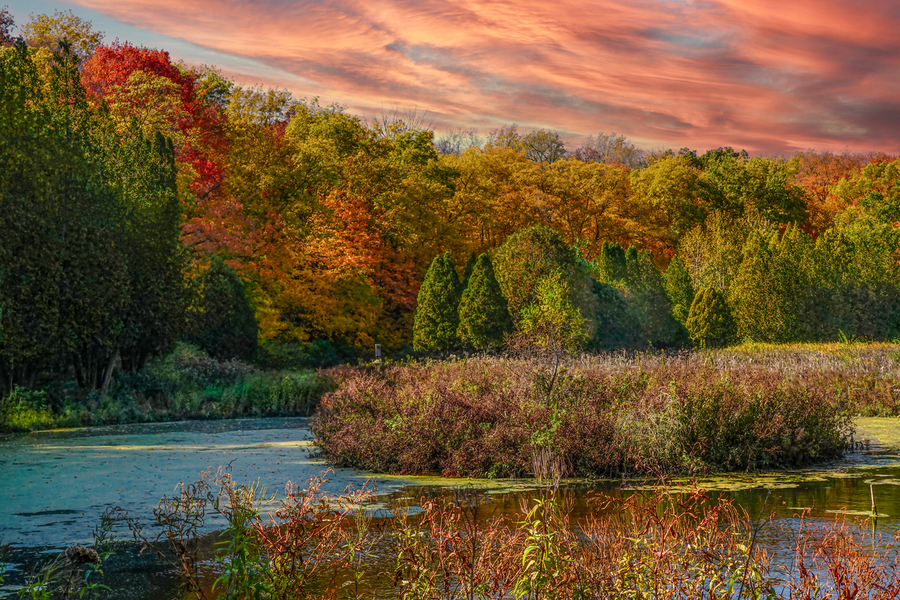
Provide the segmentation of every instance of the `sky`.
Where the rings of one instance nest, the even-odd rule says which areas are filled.
[[[618,132],[645,149],[734,147],[755,154],[786,154],[807,150],[900,153],[900,9],[895,0],[546,0],[77,0],[3,0],[21,26],[30,15],[69,9],[105,33],[105,38],[168,51],[173,58],[191,65],[214,64],[238,84],[285,88],[300,98],[319,97],[321,104],[338,103],[362,117],[417,114],[439,134],[457,128],[476,128],[482,137],[500,126],[516,123],[521,130],[544,129],[555,131],[574,149],[590,134]]]

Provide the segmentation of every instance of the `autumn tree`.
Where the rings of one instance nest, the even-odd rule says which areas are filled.
[[[595,137],[589,136],[582,146],[576,149],[572,154],[574,158],[587,162],[598,162],[626,167],[634,169],[646,166],[646,153],[637,147],[626,136],[614,133],[600,133]]]
[[[848,179],[868,162],[867,155],[846,152],[835,154],[829,151],[823,152],[811,152],[799,153],[790,159],[794,164],[794,182],[803,192],[811,230],[817,234],[833,226],[835,217],[847,206],[847,199],[833,194],[833,187],[843,179]]]
[[[566,153],[565,145],[558,133],[544,130],[535,130],[522,137],[522,145],[526,157],[531,161],[535,163],[549,165],[565,157]]]
[[[12,46],[15,40],[12,35],[12,31],[15,26],[14,19],[9,10],[8,6],[4,6],[0,11],[0,47],[7,47]]]
[[[699,171],[691,166],[683,157],[673,157],[654,162],[646,168],[631,171],[629,178],[633,195],[632,201],[644,203],[664,215],[665,223],[675,239],[703,222],[714,207],[711,201],[712,194],[709,186]]]
[[[66,41],[71,47],[80,65],[90,58],[96,49],[102,43],[103,33],[94,30],[90,21],[86,21],[75,15],[71,10],[63,12],[56,10],[52,16],[43,14],[35,16],[33,13],[29,22],[22,29],[23,36],[29,46],[47,49],[57,53],[60,41]]]

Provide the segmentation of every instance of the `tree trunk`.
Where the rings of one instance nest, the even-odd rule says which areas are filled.
[[[76,377],[76,381],[81,389],[85,389],[86,387],[85,374],[84,374],[82,361],[79,353],[75,352],[73,355],[73,359],[74,369]]]
[[[117,361],[119,357],[119,351],[117,348],[110,357],[106,368],[102,378],[101,387],[101,395],[105,395],[109,385]]]

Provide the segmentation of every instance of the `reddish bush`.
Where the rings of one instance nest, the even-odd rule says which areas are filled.
[[[517,477],[535,473],[533,461],[537,455],[552,456],[564,472],[577,476],[618,476],[628,474],[662,474],[757,469],[827,460],[841,455],[850,433],[849,406],[854,401],[852,388],[826,376],[806,379],[759,366],[732,369],[689,358],[640,361],[608,358],[573,361],[555,375],[535,361],[483,359],[378,368],[338,368],[327,371],[340,388],[324,398],[312,425],[330,462],[382,472],[490,477]]]

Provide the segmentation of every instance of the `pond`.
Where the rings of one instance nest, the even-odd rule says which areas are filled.
[[[93,530],[106,507],[116,505],[147,522],[162,495],[173,493],[178,483],[195,481],[202,470],[228,464],[237,483],[258,481],[272,492],[282,492],[287,481],[302,483],[326,469],[312,444],[313,436],[305,418],[270,418],[100,427],[0,437],[0,469],[4,484],[0,490],[0,544],[11,545],[7,555],[7,592],[21,582],[16,566],[39,564],[42,559],[76,543],[91,542]],[[739,474],[702,479],[695,483],[717,494],[731,495],[753,517],[772,514],[774,519],[762,529],[760,540],[776,555],[787,552],[798,512],[810,508],[807,519],[812,526],[833,521],[836,513],[868,515],[874,494],[879,514],[877,529],[889,539],[900,527],[900,419],[858,419],[855,449],[841,461],[811,469],[769,474]],[[421,499],[461,486],[473,486],[491,512],[512,514],[518,510],[520,496],[533,493],[534,483],[381,476],[375,479],[382,507]],[[106,582],[116,589],[115,598],[156,600],[173,597],[171,581],[150,558],[139,558],[134,546],[109,563]],[[607,481],[597,483],[569,482],[564,486],[570,493],[575,517],[588,510],[585,500],[594,490],[618,496],[642,487],[632,482]],[[338,469],[329,474],[325,490],[338,493],[348,485],[362,485],[371,475],[354,470]],[[211,520],[206,525],[209,532],[223,526],[221,521]],[[691,482],[675,480],[671,484],[690,487]]]

